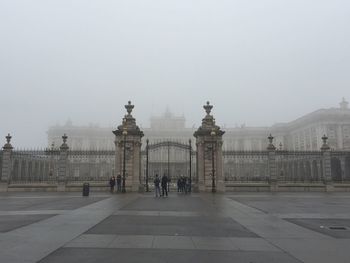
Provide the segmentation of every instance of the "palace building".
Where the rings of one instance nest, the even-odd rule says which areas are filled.
[[[248,127],[244,126],[231,128],[227,127],[223,128],[225,132],[223,139],[223,150],[250,151],[256,151],[265,150],[268,143],[267,137],[271,133],[275,138],[274,143],[278,149],[304,151],[312,151],[319,150],[322,144],[321,138],[325,133],[329,139],[328,143],[332,150],[350,150],[350,110],[347,102],[344,97],[337,108],[320,109],[305,115],[295,120],[285,123],[278,123],[268,127]],[[113,127],[100,127],[92,125],[88,126],[74,126],[70,120],[64,125],[51,126],[47,132],[48,138],[48,146],[53,143],[58,147],[61,143],[61,137],[65,132],[68,136],[68,146],[73,150],[115,150],[114,142]],[[150,118],[150,126],[146,128],[141,128],[144,134],[142,147],[145,147],[145,140],[148,138],[150,143],[158,142],[166,140],[185,142],[193,138],[196,127],[185,127],[186,120],[184,116],[175,116],[168,110],[161,116],[154,116]]]

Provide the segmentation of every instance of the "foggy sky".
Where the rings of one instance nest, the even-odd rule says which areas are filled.
[[[214,106],[213,113],[219,126],[232,126],[244,123],[248,126],[264,126],[289,121],[320,108],[337,107],[343,95],[350,101],[350,1],[346,0],[188,0],[101,0],[97,1],[77,0],[30,0],[0,0],[0,145],[5,142],[4,136],[9,132],[13,135],[13,146],[45,146],[48,126],[58,123],[64,124],[69,117],[77,126],[96,122],[101,126],[117,126],[125,113],[124,105],[130,99],[135,105],[134,116],[140,126],[148,127],[150,115],[161,115],[168,106],[174,114],[184,114],[187,120],[187,126],[199,125],[204,115],[203,105],[208,99]]]

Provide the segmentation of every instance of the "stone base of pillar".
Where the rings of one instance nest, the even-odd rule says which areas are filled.
[[[65,192],[66,190],[66,185],[64,184],[58,184],[57,187],[57,192]]]
[[[326,184],[326,192],[334,192],[334,188],[333,184]]]
[[[0,192],[8,192],[8,184],[6,183],[0,183]]]
[[[277,192],[278,190],[278,184],[275,182],[274,182],[270,184],[270,191],[273,192]]]
[[[222,193],[224,193],[226,189],[225,186],[224,182],[223,181],[219,181],[217,182],[217,186],[216,188],[217,192]]]
[[[138,187],[138,192],[140,193],[144,193],[145,191],[145,190],[144,186],[139,184]]]
[[[192,189],[191,187],[192,192],[197,193],[199,192],[199,188],[197,184],[192,185]]]
[[[207,188],[206,185],[202,184],[201,184],[199,185],[198,186],[198,192],[205,192]]]

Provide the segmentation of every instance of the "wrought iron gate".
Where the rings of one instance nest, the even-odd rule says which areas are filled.
[[[145,148],[142,152],[142,171],[145,188],[148,192],[150,187],[153,187],[153,181],[156,174],[160,176],[167,175],[170,180],[170,186],[175,188],[178,178],[181,176],[187,177],[191,182],[191,186],[196,183],[196,160],[195,155],[196,153],[193,149],[191,140],[186,143],[168,140],[164,141],[150,143],[147,138]]]

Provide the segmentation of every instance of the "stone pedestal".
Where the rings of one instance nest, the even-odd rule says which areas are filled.
[[[12,137],[11,137],[9,133],[6,137],[7,142],[6,143],[3,147],[2,160],[2,171],[0,181],[0,192],[7,192],[8,188],[8,184],[10,179],[12,168],[12,152],[13,148],[10,142]]]
[[[268,138],[269,142],[269,144],[267,148],[268,154],[268,167],[270,186],[270,190],[271,192],[275,192],[278,191],[277,169],[276,162],[276,148],[273,144],[273,140],[275,138],[270,134]]]
[[[206,112],[206,115],[202,121],[202,124],[194,134],[196,138],[197,154],[197,160],[198,190],[201,192],[225,192],[225,187],[223,173],[222,140],[222,136],[224,133],[219,126],[215,125],[215,120],[210,113],[213,106],[211,106],[208,101],[204,108]]]
[[[66,142],[68,137],[65,133],[62,137],[63,141],[62,145],[60,147],[60,153],[58,167],[58,180],[57,191],[60,192],[64,192],[66,189],[66,179],[68,175],[67,173],[68,159],[68,152],[69,148]]]
[[[136,121],[131,114],[134,104],[133,106],[130,101],[125,106],[127,113],[123,119],[122,125],[118,126],[117,130],[113,131],[115,135],[115,146],[116,152],[115,159],[115,166],[116,176],[120,173],[123,183],[123,178],[125,175],[125,188],[126,192],[138,192],[143,191],[143,186],[141,180],[141,139],[144,135],[143,133],[136,124]]]
[[[327,192],[331,192],[334,191],[333,183],[332,179],[331,166],[331,159],[330,148],[327,142],[328,138],[325,134],[322,138],[323,142],[323,144],[321,148],[321,150],[323,153],[323,179],[325,183]]]

